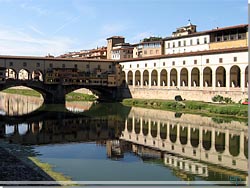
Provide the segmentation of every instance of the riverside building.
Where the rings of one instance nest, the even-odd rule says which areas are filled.
[[[133,98],[145,98],[174,99],[175,95],[180,95],[184,98],[190,100],[196,100],[211,101],[211,98],[216,95],[221,95],[225,97],[230,97],[235,103],[248,97],[247,93],[248,79],[248,25],[246,24],[220,28],[199,32],[196,31],[196,26],[190,23],[190,25],[178,28],[171,36],[164,39],[164,55],[136,58],[129,60],[121,60],[122,71],[121,78],[123,85],[128,87]]]

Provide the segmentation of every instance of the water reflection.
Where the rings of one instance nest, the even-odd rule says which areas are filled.
[[[27,114],[34,111],[40,107],[43,103],[43,99],[39,97],[35,97],[29,96],[20,95],[4,93],[0,92],[0,114],[3,115],[14,116],[18,116],[22,115]]]
[[[137,176],[132,180],[148,180],[143,175],[145,172],[143,165],[151,164],[151,168],[157,167],[153,173],[173,174],[166,177],[156,178],[153,180],[187,180],[228,181],[230,176],[236,176],[245,181],[248,170],[248,139],[246,123],[235,121],[224,121],[220,123],[215,122],[212,118],[193,115],[184,114],[176,116],[176,113],[164,111],[138,108],[134,108],[123,107],[119,104],[103,104],[89,105],[88,111],[85,111],[87,105],[84,103],[73,103],[74,108],[84,109],[81,114],[63,113],[64,110],[52,112],[50,111],[39,114],[35,117],[27,117],[24,119],[3,119],[0,124],[0,136],[10,143],[17,143],[25,145],[33,145],[43,157],[44,162],[50,162],[59,166],[60,171],[66,173],[76,179],[81,180],[90,174],[81,164],[92,165],[97,169],[101,166],[105,166],[110,159],[118,162],[116,163],[109,163],[108,169],[118,168],[116,167],[130,159],[133,152],[133,160],[137,158],[144,162],[138,167],[142,174]],[[92,149],[85,151],[92,157],[102,158],[103,162],[99,161],[96,167],[97,161],[87,161],[83,156],[76,156],[82,160],[69,172],[62,161],[63,157],[75,159],[77,152],[64,152],[69,143],[83,143],[79,145],[70,145],[77,151],[81,151],[85,146]],[[100,147],[105,148],[106,157],[97,152],[91,153],[95,149]],[[130,166],[126,172],[125,179],[129,181],[131,170],[136,170]],[[112,175],[110,171],[106,176],[110,178]],[[49,155],[53,155],[53,160],[49,159]],[[49,146],[60,142],[60,145]],[[86,142],[96,143],[86,145]],[[60,156],[57,156],[57,150]],[[79,174],[83,174],[82,178]],[[78,173],[73,171],[78,170]]]

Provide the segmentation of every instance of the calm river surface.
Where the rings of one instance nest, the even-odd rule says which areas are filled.
[[[42,105],[43,101],[39,98],[13,95],[0,93],[0,109],[1,119],[0,124],[1,142],[5,141],[11,144],[20,144],[24,146],[32,146],[38,159],[53,166],[53,170],[61,173],[75,181],[198,181],[211,182],[216,185],[220,181],[230,182],[234,176],[245,182],[248,170],[248,158],[247,153],[248,139],[246,122],[241,122],[218,118],[204,117],[158,110],[126,107],[118,103],[107,103],[67,102],[66,106],[62,105]]]

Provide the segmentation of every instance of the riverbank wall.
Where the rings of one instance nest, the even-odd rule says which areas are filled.
[[[129,98],[150,99],[159,99],[170,100],[174,100],[176,95],[180,95],[183,99],[189,100],[200,101],[208,102],[212,102],[212,98],[217,95],[220,95],[224,97],[228,97],[232,99],[233,102],[245,101],[246,98],[248,98],[248,93],[237,90],[231,91],[219,90],[213,91],[215,90],[202,90],[196,89],[198,90],[180,89],[170,89],[153,87],[149,88],[145,88],[129,86],[126,88],[121,88],[122,99],[123,98]]]

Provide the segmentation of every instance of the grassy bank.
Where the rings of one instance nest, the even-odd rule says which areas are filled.
[[[97,98],[93,95],[84,94],[80,93],[72,92],[66,95],[66,100],[69,101],[95,101],[96,99]],[[21,95],[29,96],[40,97],[41,95],[40,93],[34,90],[30,89],[14,89],[10,88],[12,89],[8,89],[1,91],[4,93],[16,94]]]
[[[35,157],[29,157],[30,160],[34,163],[46,173],[56,181],[70,181],[72,180],[68,177],[63,175],[63,174],[53,171],[52,166],[47,163],[44,163],[39,160]]]
[[[95,101],[97,99],[94,95],[90,95],[81,93],[72,92],[66,95],[66,100],[69,101]]]
[[[39,97],[42,95],[40,93],[34,90],[28,89],[6,89],[0,92],[6,93],[15,94],[30,96]]]
[[[154,99],[150,100],[140,99],[124,99],[122,103],[125,105],[129,106],[133,106],[147,108],[159,109],[164,110],[168,110],[182,113],[199,114],[209,116],[217,116],[218,114],[222,116],[227,116],[239,118],[247,118],[248,116],[248,107],[247,105],[235,104],[221,104],[209,103],[197,101],[184,101],[178,102],[171,100],[160,100]]]

